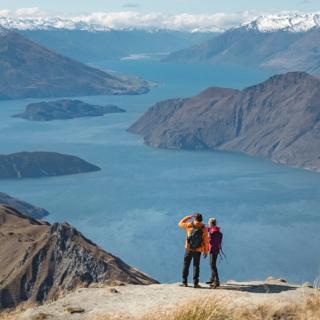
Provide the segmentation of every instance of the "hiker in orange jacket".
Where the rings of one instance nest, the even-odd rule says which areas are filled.
[[[190,265],[193,259],[193,282],[195,288],[199,288],[200,263],[201,257],[202,252],[205,259],[209,251],[209,247],[208,234],[207,230],[205,226],[202,222],[203,219],[201,214],[197,212],[197,214],[184,217],[179,223],[179,227],[186,230],[187,233],[186,238],[185,247],[186,251],[185,252],[183,269],[182,278],[182,285],[186,287],[188,286],[188,277]]]

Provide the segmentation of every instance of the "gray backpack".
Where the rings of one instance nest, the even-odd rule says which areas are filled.
[[[194,250],[199,248],[200,247],[201,247],[203,240],[203,226],[200,228],[195,227],[194,223],[192,223],[192,227],[193,227],[191,234],[188,236],[187,240],[189,244],[191,250]]]

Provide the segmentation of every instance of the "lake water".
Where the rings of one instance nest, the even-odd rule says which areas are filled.
[[[128,111],[124,114],[115,114],[102,117],[37,123],[9,117],[23,110],[33,99],[0,102],[0,153],[7,153],[25,150],[48,150],[77,155],[101,167],[102,171],[93,173],[52,178],[30,179],[18,181],[10,180],[0,182],[0,190],[47,209],[52,213],[47,219],[51,222],[58,221],[68,221],[101,246],[164,283],[180,281],[185,233],[177,228],[178,221],[185,215],[198,211],[203,213],[206,220],[212,216],[217,218],[224,234],[224,250],[228,258],[219,264],[222,279],[263,279],[269,276],[284,277],[296,282],[311,281],[320,274],[320,174],[278,165],[265,160],[235,153],[175,151],[156,149],[145,146],[141,138],[125,131],[152,104],[165,98],[190,96],[211,85],[241,88],[266,79],[270,72],[230,67],[224,67],[163,64],[151,61],[107,61],[98,63],[103,67],[131,74],[136,74],[149,80],[156,81],[159,85],[148,94],[139,96],[105,96],[80,98],[88,102],[100,104],[114,103]],[[203,260],[202,281],[209,277],[208,262]]]

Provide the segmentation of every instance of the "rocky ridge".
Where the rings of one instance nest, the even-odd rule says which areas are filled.
[[[67,292],[80,286],[87,286],[93,283],[105,283],[122,282],[132,284],[147,284],[156,283],[156,281],[136,269],[131,267],[118,258],[107,252],[83,236],[78,230],[66,223],[55,223],[51,225],[46,222],[33,219],[24,215],[12,208],[5,206],[0,206],[0,239],[1,243],[0,250],[1,259],[0,264],[0,308],[12,307],[23,301],[35,301],[41,303],[55,298],[64,292]]]

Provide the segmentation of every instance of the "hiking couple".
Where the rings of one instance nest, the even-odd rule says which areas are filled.
[[[185,245],[186,253],[185,251],[182,279],[182,285],[186,287],[188,286],[188,279],[189,269],[192,259],[193,261],[193,282],[195,288],[200,288],[199,281],[201,253],[205,259],[209,253],[210,257],[211,277],[210,281],[207,282],[211,288],[218,288],[220,285],[217,267],[217,259],[221,250],[222,238],[223,236],[219,228],[216,224],[216,219],[210,217],[207,228],[203,222],[203,219],[201,213],[196,213],[196,214],[184,217],[179,223],[179,227],[186,230],[187,234]]]

